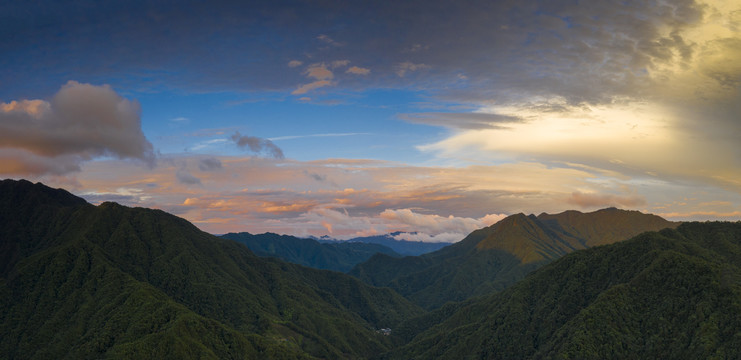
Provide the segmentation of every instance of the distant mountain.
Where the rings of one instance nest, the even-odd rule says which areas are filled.
[[[388,354],[387,359],[488,359],[492,358],[535,359],[741,359],[741,223],[685,223],[674,229],[645,233],[627,241],[574,252],[538,270],[505,291],[475,300],[454,312],[438,325],[417,328],[421,333],[409,344]]]
[[[376,253],[380,253],[395,257],[401,256],[388,247],[378,244],[355,242],[341,242],[321,243],[312,239],[297,238],[292,236],[269,233],[255,235],[245,232],[240,233],[228,233],[220,237],[240,242],[245,245],[257,255],[264,257],[276,257],[286,261],[314,268],[346,272],[356,265],[367,260]]]
[[[274,259],[259,258],[241,244],[204,233],[185,220],[158,210],[125,207],[111,202],[93,206],[67,192],[24,181],[0,180],[0,338],[0,355],[10,359],[48,359],[149,358],[176,359],[257,359],[366,358],[391,349],[391,338],[378,333],[376,329],[393,327],[405,319],[423,312],[391,290],[372,287],[341,273],[312,269]]]
[[[397,253],[406,256],[416,256],[435,251],[452,244],[443,242],[435,243],[418,241],[398,240],[395,238],[406,233],[400,232],[395,232],[389,234],[354,238],[347,240],[336,240],[324,237],[317,239],[322,243],[351,243],[355,242],[377,244],[390,248]],[[407,233],[413,235],[416,233]]]
[[[377,286],[389,286],[419,305],[429,309],[438,307],[449,301],[461,301],[473,296],[482,295],[501,290],[521,279],[531,271],[570,252],[577,250],[627,239],[646,231],[654,231],[679,225],[654,215],[609,208],[590,213],[571,211],[553,215],[543,213],[539,216],[519,214],[512,215],[489,227],[474,231],[461,241],[431,253],[416,257],[394,258],[379,254],[353,268],[349,273],[368,283]]]

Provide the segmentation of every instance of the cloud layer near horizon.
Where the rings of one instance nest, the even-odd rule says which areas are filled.
[[[369,160],[340,159],[308,162],[252,157],[248,158],[193,155],[163,158],[157,168],[150,170],[124,162],[111,160],[86,163],[83,172],[77,176],[77,193],[94,202],[113,200],[127,205],[159,208],[186,218],[205,230],[214,233],[247,231],[255,233],[270,232],[307,236],[329,235],[340,239],[399,231],[418,232],[414,235],[404,235],[404,239],[427,241],[459,241],[474,229],[490,225],[508,214],[549,212],[555,213],[570,209],[590,211],[611,206],[641,210],[679,220],[712,214],[718,218],[733,217],[736,202],[741,201],[738,194],[711,188],[675,187],[670,194],[655,191],[667,187],[663,182],[649,183],[618,179],[596,169],[546,167],[536,163],[507,164],[490,166],[471,166],[463,168],[419,167]],[[189,174],[199,180],[198,187],[182,181],[182,168],[190,169]],[[221,163],[220,168],[198,168],[205,160]],[[727,198],[724,202],[706,202],[709,192],[712,198]]]
[[[290,3],[218,1],[177,8],[158,2],[70,6],[51,1],[6,4],[7,21],[0,22],[1,52],[0,173],[69,182],[92,199],[109,197],[174,211],[212,232],[258,229],[296,234],[341,234],[424,228],[419,236],[431,241],[457,236],[490,215],[621,206],[658,213],[676,219],[738,218],[741,203],[741,35],[741,3],[731,0],[625,1],[413,1],[393,2],[328,0],[324,2],[300,1]],[[110,84],[127,96],[164,94],[149,103],[155,110],[149,130],[165,119],[169,127],[150,137],[157,147],[167,138],[178,144],[156,169],[133,168],[114,159],[136,159],[152,164],[153,148],[141,130],[138,104],[113,92],[112,88],[70,82],[52,96],[69,78],[96,84]],[[329,148],[338,160],[303,155],[317,148]],[[188,127],[190,132],[171,133],[174,127]],[[193,144],[194,133],[210,133]],[[81,128],[72,136],[67,128]]]

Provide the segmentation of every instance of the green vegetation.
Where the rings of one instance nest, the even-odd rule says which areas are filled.
[[[431,253],[416,257],[394,258],[378,254],[357,266],[348,273],[374,286],[388,286],[424,308],[435,309],[450,301],[462,301],[474,296],[480,296],[500,291],[513,284],[535,269],[573,251],[627,239],[643,232],[678,226],[657,216],[611,208],[585,214],[571,210],[557,215],[542,214],[538,216],[518,214],[510,216],[487,228],[474,231],[460,242]]]
[[[631,240],[575,252],[536,271],[522,281],[502,292],[477,299],[459,308],[447,319],[416,336],[411,343],[388,354],[391,359],[479,359],[498,358],[521,359],[686,359],[728,359],[741,357],[741,223],[686,223],[678,228],[643,234]]]
[[[375,329],[395,326],[403,320],[422,313],[420,309],[389,289],[373,288],[343,274],[312,269],[256,256],[241,244],[204,233],[186,221],[161,211],[126,207],[111,203],[92,206],[62,190],[52,190],[40,184],[7,180],[0,182],[0,236],[3,264],[0,285],[0,354],[11,359],[174,358],[250,359],[255,358],[365,358],[389,350],[392,345],[390,337],[377,334]]]
[[[401,256],[384,245],[356,242],[345,242],[321,243],[312,239],[304,239],[291,236],[268,233],[255,235],[245,232],[240,233],[231,233],[220,236],[246,245],[256,255],[264,257],[276,257],[289,262],[314,268],[347,272],[354,266],[369,259],[373,254],[382,253],[394,257]]]
[[[368,281],[389,284],[428,307],[437,306],[442,299],[458,299],[426,312],[389,288],[376,288],[339,272],[314,269],[272,258],[259,258],[240,243],[206,234],[184,220],[158,210],[130,208],[107,202],[95,207],[66,192],[23,181],[0,180],[0,357],[10,359],[193,359],[493,359],[676,359],[680,358],[741,359],[741,223],[685,223],[678,227],[649,215],[610,209],[588,214],[573,212],[535,216],[516,215],[488,228],[473,232],[463,241],[427,255],[400,259],[380,254],[354,270]],[[666,225],[670,227],[607,246],[639,228]],[[375,331],[382,328],[393,328],[390,337]]]

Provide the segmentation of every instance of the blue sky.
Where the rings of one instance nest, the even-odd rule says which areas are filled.
[[[360,1],[192,1],[73,1],[5,2],[0,11],[0,176],[34,180],[69,189],[93,202],[109,200],[172,211],[210,232],[247,231],[347,237],[394,231],[418,231],[417,240],[453,241],[508,214],[590,210],[613,206],[655,213],[673,220],[741,218],[741,121],[741,5],[732,0],[630,1],[516,1],[416,1],[394,2]]]

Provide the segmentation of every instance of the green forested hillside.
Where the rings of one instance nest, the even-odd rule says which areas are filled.
[[[351,270],[350,274],[370,284],[377,286],[389,286],[419,305],[429,309],[436,308],[449,301],[459,301],[501,290],[521,279],[531,271],[572,251],[626,239],[646,231],[658,230],[678,225],[654,215],[611,208],[589,213],[570,211],[555,215],[543,214],[538,216],[519,214],[512,215],[489,227],[474,231],[461,241],[437,251],[417,257],[394,258],[378,254]]]
[[[254,235],[246,232],[240,233],[228,233],[220,237],[239,242],[247,246],[256,255],[266,257],[276,257],[286,261],[314,268],[346,272],[359,263],[364,262],[376,253],[380,253],[395,257],[401,256],[389,248],[378,244],[351,242],[320,243],[316,240],[299,238],[292,236],[267,233]]]
[[[505,291],[475,300],[457,310],[442,323],[422,331],[410,344],[389,354],[392,359],[649,359],[741,359],[741,223],[685,223],[678,228],[643,234],[631,240],[572,253],[538,270]]]
[[[276,260],[259,258],[242,245],[204,233],[186,221],[158,210],[125,207],[112,203],[92,206],[66,192],[23,181],[0,181],[0,243],[2,247],[2,271],[0,281],[0,354],[9,359],[184,358],[240,359],[267,358],[364,358],[389,350],[391,338],[376,333],[375,329],[394,326],[408,317],[420,314],[421,310],[390,290],[373,288],[343,274],[311,269]]]

